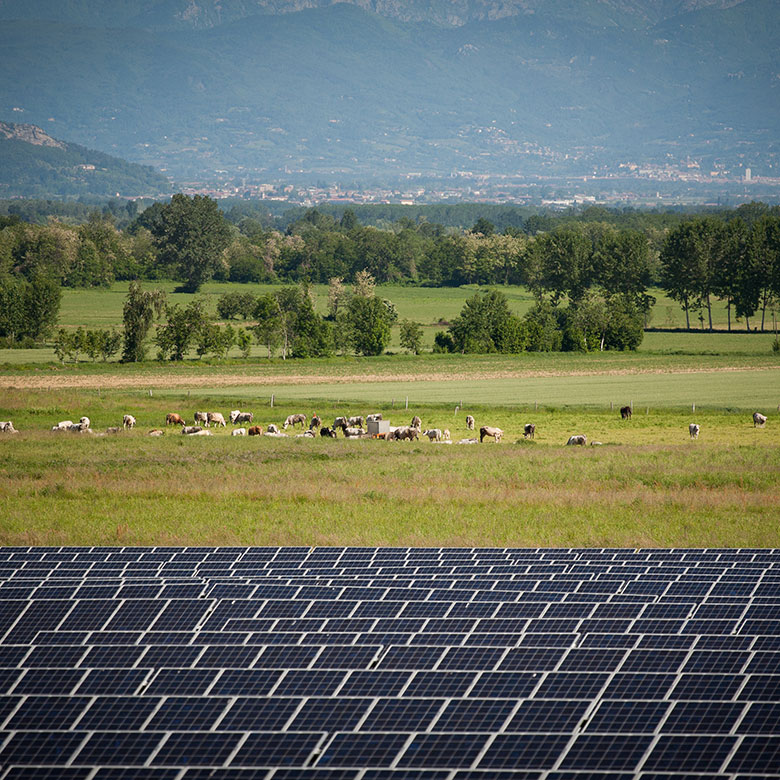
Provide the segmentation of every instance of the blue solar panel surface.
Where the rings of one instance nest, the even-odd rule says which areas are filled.
[[[167,548],[0,548],[0,779],[131,780],[253,780],[462,780],[500,778],[523,780],[743,780],[780,777],[780,550],[672,549]]]

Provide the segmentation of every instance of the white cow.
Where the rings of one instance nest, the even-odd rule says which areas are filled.
[[[427,436],[430,441],[434,441],[439,442],[443,440],[443,434],[441,430],[437,428],[435,429],[430,429],[423,432],[423,435]]]
[[[85,428],[89,428],[91,427],[91,423],[90,418],[86,417],[87,416],[82,416],[79,421],[79,425],[84,427]]]
[[[466,421],[467,429],[470,430],[474,430],[475,428],[475,420],[473,416],[471,415],[467,415],[466,417]]]
[[[463,445],[478,444],[479,440],[475,438],[466,438],[458,441],[457,444]]]
[[[752,417],[754,423],[754,427],[764,427],[767,421],[767,417],[760,413],[754,412]]]
[[[238,410],[234,410],[230,412],[230,416],[231,424],[235,425],[239,423],[249,423],[253,422],[253,415],[250,411],[249,413]]]
[[[691,439],[697,439],[700,431],[700,426],[692,422],[689,426],[689,435]]]
[[[375,422],[382,421],[383,418],[381,413],[377,413],[373,414],[370,414],[366,416],[366,422]]]
[[[19,433],[14,427],[13,423],[9,420],[10,421],[0,421],[0,433]]]
[[[217,412],[208,412],[207,417],[206,428],[210,425],[226,427],[226,422],[223,415]]]
[[[500,442],[503,435],[503,430],[497,427],[487,426],[482,426],[480,429],[480,443],[487,437],[493,438],[496,443]]]
[[[149,431],[147,435],[150,436],[155,437],[159,437],[165,435],[165,431],[160,429],[153,429]]]
[[[182,434],[187,435],[193,435],[200,432],[204,429],[199,426],[194,425],[192,426],[183,426],[181,430]]]
[[[195,436],[211,436],[213,435],[211,431],[209,430],[204,429],[195,432],[190,435]]]
[[[587,442],[587,437],[584,435],[572,435],[567,442],[567,446],[585,446]]]
[[[447,441],[451,441],[451,435],[449,429],[444,429],[442,432],[442,436],[443,440]]]
[[[128,413],[123,416],[123,423],[122,427],[125,429],[131,429],[135,427],[136,423],[136,418]]]
[[[206,427],[208,427],[208,412],[196,411],[194,414],[194,425],[202,424]]]
[[[247,429],[243,427],[232,430],[231,435],[232,436],[246,436],[247,434]]]

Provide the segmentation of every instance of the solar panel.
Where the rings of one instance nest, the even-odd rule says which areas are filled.
[[[0,548],[0,778],[130,779],[311,780],[607,780],[755,780],[780,773],[780,550],[397,549],[365,548]]]

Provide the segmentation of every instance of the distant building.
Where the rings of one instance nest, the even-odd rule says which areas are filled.
[[[744,178],[745,182],[750,182],[752,179],[752,174],[751,167],[750,169],[749,167],[745,169],[745,173]]]

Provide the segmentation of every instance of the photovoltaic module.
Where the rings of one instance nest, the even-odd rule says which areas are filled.
[[[0,780],[27,778],[197,780],[297,780],[509,780],[753,780],[780,777],[780,550],[726,549],[105,548],[0,548]]]

